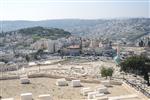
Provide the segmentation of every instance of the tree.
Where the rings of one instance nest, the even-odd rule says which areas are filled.
[[[44,52],[43,49],[39,49],[36,54],[39,55],[40,55]]]
[[[59,51],[58,49],[58,54],[59,52],[61,58],[62,60],[64,56],[64,52],[62,47]]]
[[[38,57],[37,53],[35,53],[34,52],[33,57],[35,60],[39,60]]]
[[[101,75],[102,77],[106,77],[106,80],[108,76],[111,78],[113,74],[113,69],[111,68],[106,68],[102,67],[101,71]]]
[[[101,71],[101,75],[102,77],[106,77],[107,80],[107,72],[106,68],[102,67]]]
[[[113,70],[112,68],[108,68],[107,70],[107,74],[110,78],[110,80],[112,76],[114,71]]]
[[[34,59],[39,60],[41,55],[42,55],[44,51],[42,50],[44,49],[40,49],[35,53],[33,55]]]
[[[149,68],[147,64],[148,63],[150,63],[150,59],[144,56],[133,56],[126,59],[127,60],[122,61],[120,65],[121,69],[121,71],[127,72],[128,73],[132,73],[138,75],[143,75],[145,80],[147,81],[147,85],[149,86],[150,85],[149,80],[148,72],[150,72],[148,68]]]
[[[144,46],[144,42],[142,40],[139,42],[139,46],[142,47]]]
[[[148,47],[150,47],[150,39],[148,42]]]
[[[30,60],[30,59],[29,55],[26,55],[25,58],[28,63]]]
[[[0,59],[1,62],[8,63],[9,61],[5,59],[1,58],[3,59]]]

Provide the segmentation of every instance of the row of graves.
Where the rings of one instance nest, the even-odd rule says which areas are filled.
[[[82,96],[86,96],[88,98],[85,100],[141,100],[139,99],[137,94],[124,95],[118,96],[108,97],[107,94],[109,94],[108,88],[111,88],[113,84],[114,85],[122,85],[123,83],[124,82],[117,81],[113,81],[107,80],[101,81],[101,84],[100,84],[94,88],[90,87],[83,87],[82,86],[81,81],[79,80],[72,80],[70,85],[73,87],[82,87],[81,90],[80,88],[80,93]],[[67,86],[69,85],[65,78],[61,78],[63,79],[57,79],[56,84],[58,86]]]
[[[137,100],[133,98],[137,98],[139,96],[136,94],[124,95],[118,96],[110,97],[109,98],[107,94],[109,94],[108,87],[109,89],[112,85],[112,81],[111,83],[110,80],[105,80],[100,82],[102,83],[100,84],[94,88],[90,87],[84,87],[81,82],[80,80],[71,80],[71,82],[68,81],[64,78],[60,78],[62,79],[57,79],[56,81],[56,85],[59,87],[69,86],[69,85],[74,88],[79,87],[81,87],[80,91],[79,91],[81,95],[86,97],[87,99],[84,100]],[[20,75],[20,84],[30,84],[30,79],[29,79],[27,74],[25,73],[24,69],[23,69]],[[20,94],[20,100],[33,100],[33,98],[32,93],[24,93]],[[50,95],[52,94],[42,94],[38,96],[38,100],[54,100],[52,96]],[[14,100],[14,98],[3,98],[5,99],[1,99],[4,100]],[[122,84],[122,82],[117,82],[114,84]]]
[[[90,87],[85,87],[81,88],[80,93],[82,95],[87,97],[88,98],[84,100],[135,100],[137,99],[133,99],[137,97],[138,96],[134,94],[130,95],[125,95],[112,97],[108,97],[107,94],[109,93],[108,88],[112,86],[111,85],[109,81],[102,81],[100,85],[99,85],[94,89],[93,89]],[[82,87],[82,84],[80,80],[72,80],[70,84],[68,82],[65,78],[61,78],[63,79],[57,79],[56,81],[56,85],[59,86],[69,86],[69,85],[73,87],[75,88],[76,87]],[[32,93],[22,93],[24,94],[20,94],[20,100],[33,100]],[[38,96],[38,99],[41,100],[53,100],[52,96],[49,94],[42,94]],[[21,84],[27,84],[30,82],[24,81],[22,82],[21,80]],[[4,100],[15,100],[12,98],[7,98],[5,99],[1,99]],[[20,81],[22,78],[21,76]]]

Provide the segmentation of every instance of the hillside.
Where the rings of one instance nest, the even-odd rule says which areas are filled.
[[[17,34],[24,36],[30,36],[35,40],[42,38],[55,39],[62,38],[63,37],[67,37],[71,35],[71,33],[63,30],[64,29],[52,28],[48,28],[37,26],[38,27],[25,28],[14,31],[8,32],[5,33],[8,34],[13,35],[13,33],[16,33],[14,35],[19,35]]]
[[[52,27],[61,28],[74,34],[77,35],[85,37],[95,38],[100,37],[106,37],[114,39],[119,39],[123,38],[128,40],[129,41],[134,41],[146,35],[150,34],[150,18],[133,18],[129,19],[110,19],[92,20],[86,20],[76,19],[54,20],[36,21],[3,21],[2,25],[3,27],[3,31],[10,31],[22,28],[33,27],[33,26]]]

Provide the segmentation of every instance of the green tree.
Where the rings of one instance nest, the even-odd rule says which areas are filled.
[[[40,55],[44,52],[43,49],[39,49],[36,54],[39,55]]]
[[[142,40],[139,42],[139,46],[142,47],[144,46],[144,42]]]
[[[43,49],[39,49],[36,53],[33,54],[33,58],[37,60],[41,59],[39,58],[44,52],[44,50]]]
[[[101,75],[102,77],[106,77],[106,80],[109,75],[110,78],[110,80],[113,74],[113,69],[111,68],[106,68],[102,67],[101,71]]]
[[[107,70],[107,74],[110,78],[110,80],[112,76],[114,71],[112,68],[108,68]]]
[[[59,51],[58,49],[58,53],[59,53],[62,60],[64,57],[64,53],[63,46]]]
[[[1,62],[8,63],[9,61],[5,59],[1,58],[3,59],[0,59]]]
[[[101,75],[102,77],[106,77],[107,80],[107,72],[106,68],[102,67],[101,71]]]
[[[148,47],[150,47],[150,39],[148,42]]]
[[[146,64],[148,63],[149,64],[150,63],[150,59],[144,56],[133,56],[126,59],[127,60],[122,61],[120,65],[121,69],[121,71],[127,72],[128,73],[132,73],[138,75],[143,75],[145,80],[147,81],[147,85],[150,85],[149,80],[148,72],[150,72],[149,69],[150,66]]]
[[[39,60],[38,57],[37,53],[36,55],[35,53],[33,56],[35,60]]]
[[[29,55],[26,55],[25,58],[28,63],[30,60],[30,59]]]

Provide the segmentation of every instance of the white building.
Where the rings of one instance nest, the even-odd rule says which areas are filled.
[[[56,48],[56,44],[54,40],[48,40],[48,49],[47,47],[48,51],[48,52],[53,53],[56,51],[55,46]]]
[[[47,49],[48,47],[48,39],[40,39],[40,40],[31,45],[33,49],[38,49],[36,50],[43,49]]]

